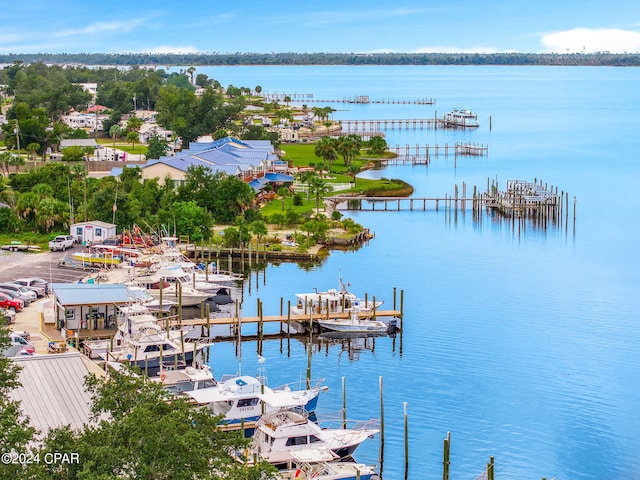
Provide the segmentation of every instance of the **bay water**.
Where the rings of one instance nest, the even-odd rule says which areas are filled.
[[[380,418],[380,378],[384,384],[385,437],[383,479],[405,478],[405,424],[408,428],[408,479],[442,479],[443,439],[452,432],[450,479],[474,479],[493,455],[497,479],[640,479],[640,284],[639,227],[640,69],[585,67],[408,66],[354,67],[347,66],[261,67],[201,67],[197,70],[227,86],[262,87],[263,93],[308,93],[321,100],[368,95],[371,100],[408,100],[435,98],[434,105],[321,103],[305,98],[307,106],[334,107],[333,119],[434,118],[454,108],[471,108],[482,123],[478,129],[384,130],[390,147],[472,142],[489,146],[487,157],[437,157],[427,166],[393,166],[360,174],[369,178],[400,178],[414,185],[416,198],[452,195],[456,185],[485,190],[489,178],[504,189],[506,180],[541,180],[570,195],[568,222],[544,227],[528,221],[514,227],[490,213],[477,220],[468,212],[454,214],[446,211],[344,212],[376,234],[374,240],[354,251],[335,251],[318,266],[289,264],[270,265],[245,285],[243,315],[255,315],[258,298],[264,303],[264,315],[279,314],[281,299],[294,301],[294,294],[338,287],[339,275],[354,293],[385,300],[384,308],[392,308],[394,290],[404,292],[403,335],[314,346],[311,360],[312,378],[324,378],[330,390],[321,397],[318,414],[338,412],[342,407],[342,378],[346,386],[347,417],[355,419]],[[308,356],[304,343],[269,340],[263,346],[270,386],[305,377]],[[255,342],[245,342],[239,352],[233,344],[216,344],[211,351],[211,364],[217,374],[239,371],[255,375],[258,365]],[[354,455],[362,463],[379,462],[379,438],[364,444]]]

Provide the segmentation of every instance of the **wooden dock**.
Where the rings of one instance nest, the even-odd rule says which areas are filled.
[[[377,104],[398,104],[431,105],[435,104],[436,100],[432,98],[400,99],[372,99],[367,95],[358,95],[351,97],[347,97],[328,99],[316,99],[313,93],[300,93],[296,92],[290,93],[284,92],[280,93],[276,92],[266,93],[262,97],[267,101],[282,101],[297,102],[330,103]]]
[[[375,119],[353,120],[341,120],[342,132],[357,134],[362,131],[377,131],[387,129],[395,130],[412,129],[414,130],[430,128],[445,128],[446,124],[444,120],[436,117],[424,119]]]
[[[475,217],[481,218],[483,210],[492,210],[507,218],[516,218],[549,221],[557,225],[563,224],[568,225],[569,219],[569,196],[567,192],[561,191],[540,181],[529,182],[520,180],[507,180],[507,188],[503,191],[498,190],[497,182],[493,182],[488,179],[486,191],[482,192],[474,185],[472,195],[467,195],[467,185],[463,182],[461,189],[455,184],[454,195],[442,197],[373,197],[350,195],[336,195],[324,199],[328,209],[339,210],[388,211],[415,210],[426,211],[430,209],[437,211],[441,208],[447,212],[471,209]],[[573,201],[573,223],[575,227],[576,213],[576,200],[574,196]]]
[[[332,312],[317,314],[318,313],[261,316],[239,316],[215,318],[201,318],[182,320],[175,318],[169,320],[168,322],[164,319],[159,319],[158,322],[166,326],[167,322],[171,326],[177,325],[188,326],[216,326],[225,325],[236,326],[241,324],[284,323],[297,322],[302,324],[306,324],[324,319],[333,318],[347,319],[351,317],[351,312]],[[372,315],[364,313],[359,314],[361,318],[401,318],[402,312],[398,310],[381,310],[376,312]]]

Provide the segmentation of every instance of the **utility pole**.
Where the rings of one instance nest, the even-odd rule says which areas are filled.
[[[19,157],[21,153],[20,142],[20,134],[19,125],[17,121],[16,122],[16,126],[14,129],[14,133],[16,136],[17,145],[18,149],[18,155]]]

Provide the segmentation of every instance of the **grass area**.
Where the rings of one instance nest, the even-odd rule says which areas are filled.
[[[115,142],[115,148],[126,152],[132,154],[139,154],[143,155],[147,153],[147,146],[142,144],[138,143],[134,146],[130,143],[119,141]],[[97,143],[106,147],[114,147],[114,143],[112,139],[106,138],[98,138]]]
[[[67,232],[57,232],[46,234],[42,234],[30,232],[10,233],[4,232],[0,233],[0,245],[8,245],[14,242],[19,242],[26,245],[38,245],[43,249],[47,249],[49,241],[59,234],[68,234],[68,230]]]

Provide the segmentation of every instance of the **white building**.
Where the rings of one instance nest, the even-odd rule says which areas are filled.
[[[70,235],[74,237],[79,244],[98,244],[108,238],[116,236],[116,226],[117,225],[99,221],[91,221],[87,222],[74,223],[70,228]]]

